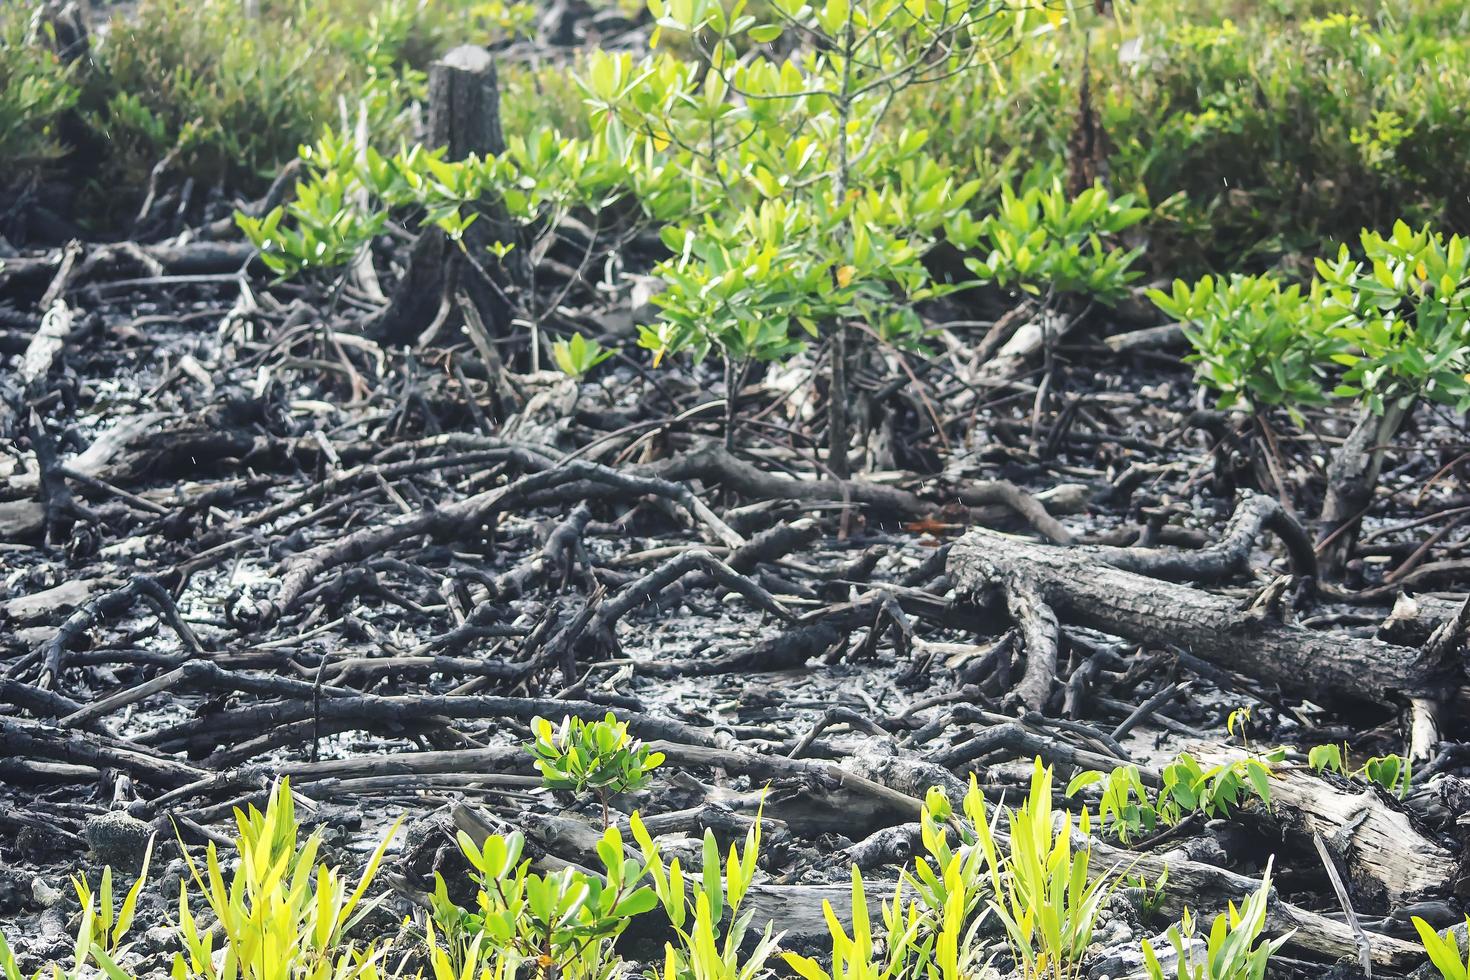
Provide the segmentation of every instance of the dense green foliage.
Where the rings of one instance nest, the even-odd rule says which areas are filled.
[[[1285,286],[1273,276],[1237,277],[1221,283],[1208,276],[1191,286],[1176,280],[1172,292],[1153,290],[1150,295],[1161,310],[1187,323],[1201,381],[1220,392],[1222,406],[1254,408],[1321,404],[1334,397],[1357,399],[1376,416],[1390,408],[1406,413],[1421,397],[1463,411],[1470,407],[1470,241],[1426,228],[1416,232],[1399,220],[1388,235],[1364,230],[1359,251],[1343,244],[1334,259],[1316,259],[1317,276],[1308,287]]]
[[[1386,228],[1396,217],[1462,231],[1470,221],[1470,210],[1450,162],[1470,152],[1470,126],[1460,108],[1470,95],[1470,10],[1447,0],[1393,0],[1383,3],[1282,0],[1263,4],[1147,1],[1116,3],[1112,19],[1078,18],[1076,29],[1031,38],[1000,65],[993,84],[916,94],[900,120],[935,133],[930,149],[985,179],[992,193],[1019,171],[1044,179],[1064,171],[1067,145],[1076,124],[1080,84],[1087,64],[1095,117],[1105,135],[1105,164],[1115,191],[1131,192],[1160,206],[1149,226],[1149,261],[1155,270],[1264,268],[1284,257],[1290,267],[1304,266],[1297,254],[1356,238],[1360,228]]]
[[[1111,828],[1123,842],[1176,824],[1189,815],[1198,813],[1210,818],[1225,817],[1253,796],[1269,807],[1271,765],[1284,757],[1280,749],[1261,755],[1248,755],[1235,760],[1206,767],[1185,752],[1161,769],[1157,792],[1149,792],[1136,765],[1119,766],[1108,773],[1092,770],[1080,771],[1067,785],[1067,796],[1093,785],[1102,787],[1097,812],[1099,829]]]
[[[0,185],[53,164],[67,152],[58,132],[62,115],[76,104],[79,94],[75,81],[76,72],[54,52],[51,37],[32,38],[27,10],[22,4],[0,6]]]
[[[1147,224],[1150,266],[1172,272],[1288,259],[1357,237],[1359,228],[1385,228],[1395,219],[1462,231],[1470,218],[1452,161],[1470,153],[1470,12],[1452,0],[1328,3],[1304,0],[1232,5],[1119,2],[1112,17],[1099,18],[1084,4],[1065,26],[1044,22],[986,53],[983,77],[908,89],[887,110],[887,133],[926,134],[925,152],[954,170],[959,184],[977,181],[977,202],[998,201],[1003,186],[1041,187],[1064,173],[1085,63],[1111,187],[1157,205]],[[248,21],[230,0],[144,0],[95,37],[89,62],[67,67],[29,35],[30,6],[8,3],[0,13],[0,154],[6,183],[53,165],[65,155],[57,120],[75,105],[85,128],[106,137],[88,163],[97,186],[140,188],[152,166],[171,152],[180,171],[252,191],[325,126],[355,125],[362,112],[375,146],[387,152],[414,135],[414,101],[423,97],[424,66],[450,43],[501,41],[529,28],[533,7],[509,0],[266,0]],[[588,108],[560,65],[531,72],[505,70],[507,131],[528,135],[547,120],[568,135],[587,135]],[[750,11],[763,24],[781,25],[765,4]],[[664,48],[689,50],[671,35]]]

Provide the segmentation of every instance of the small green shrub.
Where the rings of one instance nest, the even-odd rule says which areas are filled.
[[[560,370],[571,378],[581,379],[595,367],[613,356],[615,352],[603,349],[597,340],[588,340],[579,331],[568,338],[559,340],[553,343],[552,348],[553,359]]]
[[[573,980],[603,980],[612,974],[617,961],[611,945],[634,917],[655,908],[658,900],[651,888],[639,884],[645,872],[642,865],[625,857],[621,833],[609,827],[597,847],[603,866],[602,877],[569,867],[539,875],[529,871],[530,861],[522,859],[523,839],[519,833],[489,836],[480,847],[461,831],[457,841],[469,861],[478,888],[474,913],[456,906],[448,897],[447,886],[437,872],[429,928],[430,960],[435,980],[454,980],[466,976],[524,976]]]
[[[965,265],[981,280],[1039,295],[1076,294],[1111,306],[1127,295],[1128,285],[1141,274],[1130,267],[1143,251],[1141,246],[1128,251],[1104,243],[1141,221],[1150,213],[1148,209],[1134,206],[1131,194],[1112,199],[1103,187],[1095,186],[1070,199],[1057,179],[1046,186],[1033,186],[1018,194],[1006,185],[996,211],[976,224],[966,215],[950,221],[948,239],[966,248],[978,242],[989,249],[986,259],[968,258]]]
[[[596,128],[635,134],[653,168],[690,193],[686,208],[662,232],[672,257],[654,269],[668,287],[657,296],[661,320],[640,332],[640,342],[656,359],[686,350],[699,359],[714,349],[725,361],[731,391],[752,363],[782,360],[814,338],[830,338],[828,466],[839,478],[847,475],[848,334],[855,323],[866,327],[852,342],[860,348],[870,333],[886,344],[916,344],[924,328],[912,305],[953,290],[933,280],[921,259],[981,186],[934,160],[923,129],[884,131],[884,120],[898,93],[925,85],[956,84],[999,55],[1028,28],[1060,18],[1060,12],[1030,3],[1014,6],[989,0],[958,5],[894,0],[772,0],[756,17],[745,0],[648,0],[655,21],[654,54],[636,62],[628,55],[593,54],[584,80]],[[657,48],[663,34],[678,35],[687,55]]]
[[[548,719],[537,717],[532,722],[533,740],[528,746],[546,788],[581,793],[592,791],[601,802],[604,827],[608,826],[607,800],[612,796],[639,790],[648,784],[652,772],[664,762],[664,755],[648,748],[628,735],[627,722],[619,722],[610,711],[603,719],[591,722],[568,716],[555,728]]]
[[[1195,352],[1185,359],[1195,364],[1198,379],[1219,393],[1218,408],[1256,411],[1279,406],[1300,419],[1298,407],[1328,402],[1327,378],[1334,358],[1347,350],[1345,341],[1328,330],[1323,310],[1324,290],[1315,282],[1304,292],[1300,285],[1287,285],[1274,275],[1247,276],[1233,275],[1228,280],[1206,275],[1191,287],[1176,279],[1170,293],[1151,289],[1148,295],[1162,311],[1187,325],[1184,330]]]
[[[1356,259],[1345,244],[1334,261],[1317,260],[1317,270],[1325,285],[1324,311],[1332,333],[1349,347],[1333,359],[1347,368],[1337,394],[1361,399],[1374,414],[1382,415],[1389,403],[1403,411],[1421,397],[1448,406],[1460,413],[1470,409],[1470,274],[1470,241],[1457,235],[1448,238],[1428,228],[1416,232],[1399,220],[1389,236],[1366,230],[1361,235],[1362,259]]]
[[[1194,919],[1187,909],[1181,923],[1171,927],[1166,934],[1178,957],[1174,977],[1168,979],[1149,939],[1142,940],[1146,975],[1151,980],[1263,980],[1269,959],[1289,938],[1290,934],[1257,944],[1265,925],[1270,890],[1271,872],[1269,861],[1261,884],[1237,909],[1232,901],[1226,911],[1215,917],[1202,951],[1194,942]]]

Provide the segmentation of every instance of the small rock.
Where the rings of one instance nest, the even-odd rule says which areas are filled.
[[[49,908],[55,905],[63,899],[64,895],[62,891],[39,877],[32,879],[31,887],[32,897],[35,903],[43,908]]]
[[[98,862],[135,873],[141,869],[144,854],[153,833],[150,825],[121,811],[113,811],[87,820],[84,834]]]

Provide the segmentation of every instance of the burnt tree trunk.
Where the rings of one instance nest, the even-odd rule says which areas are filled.
[[[1393,439],[1410,411],[1390,404],[1381,417],[1366,410],[1347,438],[1333,455],[1327,471],[1327,488],[1319,523],[1319,547],[1324,577],[1335,580],[1340,578],[1354,550],[1363,516],[1371,504],[1382,466],[1384,455],[1383,447]]]
[[[389,305],[364,323],[364,333],[381,343],[393,345],[413,343],[423,331],[441,317],[457,317],[451,302],[461,292],[474,306],[494,337],[502,336],[509,329],[512,312],[505,295],[508,276],[486,247],[496,241],[513,241],[514,229],[498,201],[483,201],[476,207],[480,218],[471,225],[458,245],[437,228],[425,227],[411,249],[406,270],[393,291]],[[492,55],[482,47],[467,45],[453,49],[429,68],[429,147],[445,147],[448,160],[499,155],[506,150],[500,120],[498,79]]]

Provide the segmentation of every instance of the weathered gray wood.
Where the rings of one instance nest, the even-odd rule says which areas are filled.
[[[1365,899],[1376,904],[1386,897],[1395,907],[1449,894],[1456,871],[1456,861],[1447,850],[1415,829],[1405,812],[1385,801],[1373,786],[1360,786],[1353,792],[1344,792],[1316,774],[1299,768],[1277,767],[1271,781],[1272,819],[1290,832],[1310,836],[1317,832],[1345,864],[1356,900]],[[1215,743],[1191,743],[1186,748],[1203,764],[1214,765],[1242,758],[1240,750]]]

